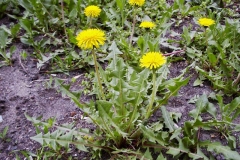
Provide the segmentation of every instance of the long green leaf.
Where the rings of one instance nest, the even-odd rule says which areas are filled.
[[[234,99],[230,104],[225,106],[224,110],[225,114],[225,116],[230,117],[231,117],[232,112],[237,111],[235,110],[240,109],[240,97],[238,97]],[[235,114],[233,118],[231,118],[232,120],[238,116],[239,114],[240,113],[236,114]]]
[[[233,151],[227,146],[223,146],[220,142],[216,142],[204,141],[205,142],[201,142],[198,144],[202,147],[207,147],[207,150],[210,151],[214,151],[220,154],[223,154],[224,155],[226,159],[231,159],[238,160],[240,157],[240,155],[237,153],[239,152]]]
[[[132,102],[133,102],[133,104],[137,106],[141,104],[143,100],[142,98],[145,96],[146,92],[145,92],[147,88],[147,80],[149,76],[150,72],[146,69],[143,70],[143,71],[137,74],[135,73],[137,72],[133,72],[131,77],[130,84],[130,85],[134,87],[133,90],[131,90],[130,94],[134,94],[133,98],[134,97],[135,97]]]
[[[175,130],[174,123],[170,116],[169,112],[167,111],[165,106],[162,106],[161,108],[163,119],[164,117],[164,122],[166,126],[169,130],[171,132],[173,132]]]
[[[63,132],[59,130],[56,130],[56,131],[52,133],[48,132],[49,133],[42,135],[44,134],[40,133],[37,135],[30,138],[38,142],[42,145],[46,144],[50,144],[54,146],[53,147],[57,145],[55,144],[58,144],[64,147],[68,147],[69,145],[70,144],[81,145],[81,147],[77,147],[82,149],[82,151],[86,151],[87,153],[87,149],[83,145],[87,143],[83,141],[76,141],[78,142],[73,141],[73,130],[69,132]]]
[[[165,143],[163,139],[162,140],[162,136],[161,138],[156,135],[151,129],[149,129],[146,127],[142,125],[141,125],[140,129],[141,129],[145,137],[146,138],[151,142],[156,143],[157,142],[161,145],[165,145]]]
[[[80,93],[76,93],[70,92],[69,88],[70,86],[63,85],[61,80],[57,79],[55,79],[55,85],[60,87],[60,91],[64,94],[65,94],[71,98],[78,107],[82,109],[83,108],[83,104],[80,103]]]
[[[23,29],[24,28],[29,34],[32,34],[32,21],[31,21],[27,19],[21,19],[20,18],[19,23]]]
[[[0,38],[1,36],[0,41],[0,48],[5,48],[6,46],[7,41],[8,37],[8,33],[1,29],[0,30]]]
[[[197,100],[196,105],[196,109],[193,110],[188,114],[192,117],[196,120],[198,117],[202,112],[207,105],[208,103],[208,99],[206,95],[205,94],[203,95]]]
[[[191,157],[195,159],[200,159],[205,157],[200,154],[196,153],[186,152],[178,148],[171,147],[167,147],[169,150],[165,153],[173,155],[174,156],[175,156],[182,152],[185,153],[187,153],[189,157]]]
[[[111,125],[107,127],[111,128],[114,127],[118,132],[119,133],[124,137],[128,134],[126,133],[125,132],[121,130],[121,122],[119,123],[120,122],[116,122],[114,121],[119,121],[119,117],[115,117],[113,116],[113,112],[111,111],[112,105],[112,103],[102,100],[98,100],[100,101],[97,101],[98,106],[99,116],[105,120],[106,120],[108,126],[108,124]]]
[[[185,86],[188,82],[190,78],[191,77],[189,77],[185,79],[183,81],[181,77],[173,80],[170,80],[166,82],[164,82],[163,86],[165,86],[166,85],[169,90],[161,100],[157,102],[159,103],[157,107],[155,107],[153,112],[160,108],[163,104],[166,104],[169,98],[173,96],[175,96],[179,93],[178,92],[181,88],[181,87]]]

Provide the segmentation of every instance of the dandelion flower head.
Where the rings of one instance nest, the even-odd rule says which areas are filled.
[[[133,6],[136,5],[142,7],[140,6],[144,6],[143,5],[145,1],[146,0],[129,0],[129,4]]]
[[[100,15],[101,9],[97,6],[93,5],[89,5],[91,6],[86,7],[84,11],[85,15],[88,17],[98,17]]]
[[[103,31],[99,29],[86,29],[88,30],[84,30],[79,33],[76,38],[78,47],[80,47],[82,49],[93,49],[95,46],[95,48],[99,48],[100,45],[104,45],[104,44],[106,40],[106,39],[104,31]]]
[[[211,19],[207,18],[200,18],[198,21],[198,22],[201,26],[205,26],[208,27],[216,23],[215,22],[215,21]]]
[[[147,21],[143,21],[142,23],[141,21],[140,27],[145,28],[150,28],[151,29],[155,27],[156,26],[153,22]]]
[[[160,67],[166,63],[166,58],[161,54],[163,53],[157,52],[149,52],[144,55],[143,56],[140,60],[140,67],[144,67],[148,68],[152,70],[153,69],[159,68]]]

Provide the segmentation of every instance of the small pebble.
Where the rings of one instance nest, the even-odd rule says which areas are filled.
[[[4,122],[3,121],[3,119],[1,115],[0,116],[0,123]]]
[[[17,148],[17,146],[13,146],[12,150],[16,150]]]
[[[77,157],[77,154],[72,155],[75,157]]]

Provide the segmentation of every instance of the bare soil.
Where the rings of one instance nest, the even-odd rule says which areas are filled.
[[[0,140],[0,159],[14,159],[14,155],[10,153],[14,150],[28,150],[30,151],[35,150],[40,147],[39,144],[29,139],[30,137],[36,135],[34,125],[25,118],[24,112],[25,113],[31,116],[38,117],[42,115],[43,119],[47,119],[51,117],[56,117],[58,121],[64,122],[71,121],[72,115],[76,112],[81,113],[79,109],[67,98],[63,98],[55,89],[47,88],[46,84],[49,80],[49,75],[39,74],[39,71],[36,67],[36,62],[34,59],[30,58],[26,61],[19,62],[19,54],[22,49],[20,45],[17,45],[18,48],[13,57],[14,61],[13,66],[7,66],[0,68],[0,114],[3,120],[0,124],[0,131],[2,131],[5,126],[9,126],[7,137],[12,140],[9,142],[5,142]],[[56,75],[64,79],[73,76],[77,74],[81,74],[80,72],[76,72],[69,76],[60,74]]]

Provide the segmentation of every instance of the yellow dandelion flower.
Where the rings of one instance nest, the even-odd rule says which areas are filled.
[[[141,21],[140,27],[145,28],[150,28],[151,29],[155,27],[156,26],[153,22],[147,21],[143,21],[142,23]]]
[[[198,21],[198,22],[201,26],[205,26],[208,27],[216,23],[215,22],[215,21],[211,19],[207,18],[200,18]]]
[[[155,69],[160,67],[161,66],[166,63],[166,58],[161,54],[163,53],[157,52],[149,52],[144,55],[143,56],[140,60],[140,67],[145,67],[151,69]]]
[[[129,4],[133,6],[136,5],[141,7],[141,5],[142,7],[145,2],[145,0],[129,0]]]
[[[91,5],[87,7],[86,7],[84,11],[85,15],[88,17],[98,17],[100,15],[101,9],[97,6]]]
[[[79,33],[76,38],[77,42],[77,45],[82,49],[93,49],[95,46],[95,48],[99,48],[99,46],[104,44],[106,39],[104,31],[103,31],[99,29],[86,29],[88,30],[84,30]]]

